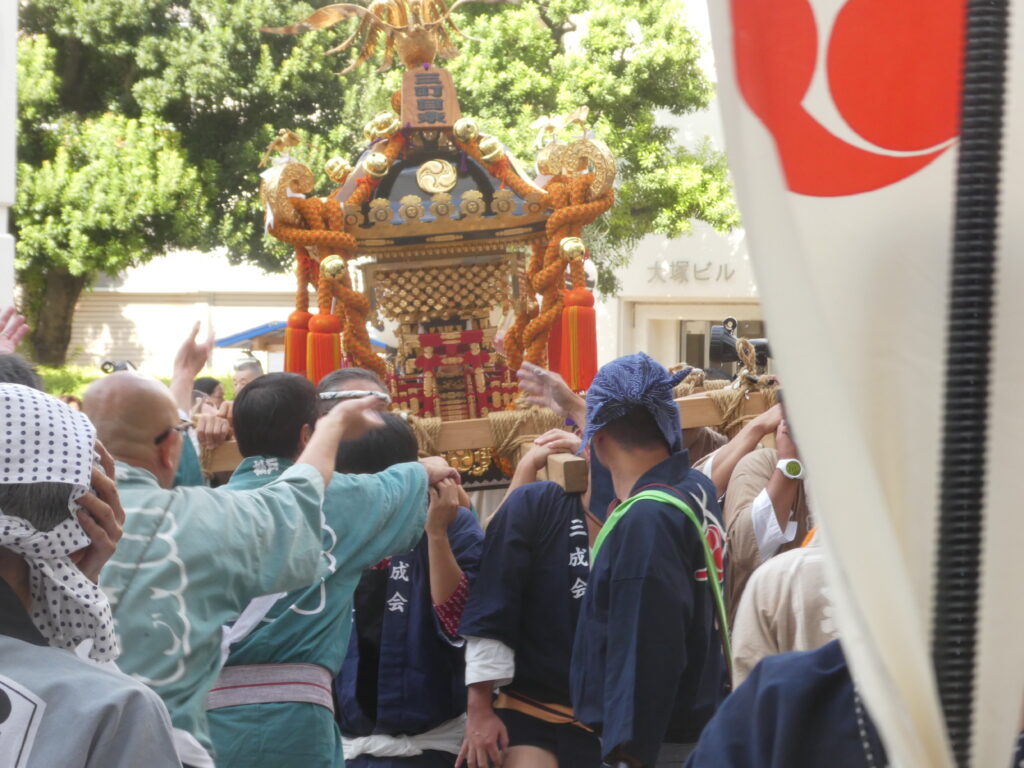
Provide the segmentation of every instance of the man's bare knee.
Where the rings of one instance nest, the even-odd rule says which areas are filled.
[[[558,768],[558,762],[556,756],[547,750],[535,746],[519,745],[509,748],[503,768]]]

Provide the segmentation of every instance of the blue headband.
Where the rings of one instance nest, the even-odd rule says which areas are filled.
[[[583,446],[587,445],[596,432],[638,406],[650,412],[673,454],[683,449],[679,410],[674,398],[674,388],[693,370],[689,368],[672,375],[660,364],[644,353],[637,353],[614,360],[600,369],[587,392],[586,401],[586,425],[583,437]]]

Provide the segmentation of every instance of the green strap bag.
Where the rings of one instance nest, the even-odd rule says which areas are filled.
[[[708,575],[708,583],[711,590],[720,628],[724,656],[731,677],[733,663],[732,659],[731,644],[724,598],[722,581],[719,577],[717,564],[706,537],[703,523],[688,505],[675,496],[660,490],[649,489],[632,496],[617,507],[602,527],[596,539],[591,552],[591,568],[595,562],[605,540],[618,523],[637,501],[648,500],[664,503],[675,507],[684,513],[698,530],[704,553]]]

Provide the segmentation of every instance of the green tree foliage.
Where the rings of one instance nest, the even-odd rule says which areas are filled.
[[[401,73],[376,73],[372,63],[341,77],[349,53],[334,58],[321,55],[352,31],[344,26],[296,38],[265,35],[258,28],[296,22],[319,4],[281,0],[22,0],[19,51],[19,196],[14,219],[20,280],[25,288],[37,359],[51,363],[62,362],[69,336],[71,311],[80,291],[100,270],[115,273],[174,247],[227,248],[232,261],[251,261],[271,270],[287,266],[289,250],[264,235],[256,163],[278,127],[293,128],[306,140],[293,152],[316,172],[330,155],[355,156],[363,146],[362,125],[388,104]],[[465,6],[455,17],[474,40],[459,41],[463,56],[445,64],[455,75],[464,112],[475,116],[487,132],[501,137],[520,158],[532,159],[536,133],[530,126],[539,115],[566,114],[583,103],[591,108],[591,123],[620,159],[619,203],[591,234],[603,290],[615,290],[613,268],[624,263],[640,238],[653,231],[671,236],[685,233],[695,218],[726,230],[737,223],[723,159],[706,147],[683,148],[661,118],[706,108],[712,88],[698,66],[699,44],[686,27],[681,0],[524,0],[518,4]]]

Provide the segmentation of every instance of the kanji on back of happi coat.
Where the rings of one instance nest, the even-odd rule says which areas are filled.
[[[1017,443],[1024,421],[1016,391],[1024,366],[1014,340],[1024,324],[1024,305],[1015,294],[1024,283],[1024,262],[1015,251],[1024,245],[1024,180],[1024,3],[951,0],[722,0],[709,4],[729,156],[777,361],[787,392],[787,411],[807,459],[811,489],[831,553],[833,589],[843,644],[859,689],[883,737],[894,767],[1006,766],[1019,727],[1024,678],[1024,602],[1019,598],[1024,562],[1018,551],[1024,524]],[[950,499],[948,478],[976,467],[977,491],[964,507],[976,541],[978,562],[948,557]],[[964,346],[950,300],[975,289],[990,311],[959,317],[960,327],[974,323],[976,355]],[[973,247],[992,254],[988,272],[959,269],[958,256]],[[971,608],[955,629],[943,610],[950,590]],[[966,676],[951,685],[946,662],[951,658]],[[992,190],[993,201],[979,205],[972,188]],[[965,689],[959,706],[948,693],[956,684]],[[972,165],[975,148],[994,163]]]

